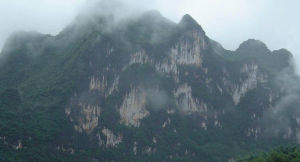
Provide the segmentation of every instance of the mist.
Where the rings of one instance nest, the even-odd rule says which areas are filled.
[[[146,10],[153,9],[157,9],[167,17],[177,22],[184,14],[189,13],[199,22],[210,36],[220,42],[226,47],[230,49],[235,49],[242,41],[252,37],[262,39],[272,48],[281,48],[281,46],[290,47],[289,43],[284,43],[278,39],[272,39],[281,37],[286,34],[285,38],[296,39],[296,33],[300,23],[297,20],[299,1],[291,0],[288,4],[282,0],[274,2],[270,0],[239,1],[235,0],[222,1],[214,0],[202,0],[198,1],[194,0],[183,1],[177,0],[172,1],[168,0],[160,1],[156,0],[152,1],[148,0],[123,0],[120,2],[133,8]],[[56,0],[13,0],[7,1],[1,0],[0,5],[1,35],[16,29],[31,30],[37,30],[42,32],[54,34],[58,32],[76,16],[79,11],[100,0],[75,0],[77,1],[67,0],[62,1]],[[232,38],[239,38],[237,40]]]
[[[300,15],[300,9],[299,11],[300,2],[296,0],[290,0],[288,3],[283,0],[276,1],[268,0],[259,0],[249,1],[229,0],[225,1],[213,0],[190,0],[186,1],[174,0],[166,0],[162,1],[156,0],[123,0],[118,2],[131,7],[131,10],[117,10],[117,14],[121,16],[128,15],[129,11],[148,10],[155,9],[160,11],[166,17],[176,22],[178,22],[183,15],[187,13],[193,16],[202,26],[209,37],[219,42],[227,49],[234,50],[238,47],[240,43],[250,38],[258,39],[266,43],[271,50],[283,48],[290,50],[296,58],[298,66],[300,59],[300,38],[297,36],[300,35],[300,23],[297,19],[297,15]],[[10,34],[16,30],[37,31],[42,33],[56,35],[66,26],[74,20],[78,13],[85,11],[90,11],[89,7],[93,7],[95,3],[107,0],[63,0],[65,1],[57,0],[0,0],[0,49],[4,45],[5,41]],[[102,6],[101,10],[106,10]]]
[[[263,114],[261,121],[264,127],[266,128],[263,133],[269,137],[272,136],[281,136],[285,138],[289,138],[292,136],[296,138],[298,143],[300,143],[300,131],[298,126],[300,123],[300,111],[299,107],[300,103],[299,101],[300,97],[300,89],[299,84],[300,80],[299,76],[290,75],[291,69],[285,69],[278,74],[275,79],[276,86],[280,88],[281,93],[282,97],[277,101],[276,101],[274,106],[266,110]],[[291,129],[295,127],[296,125],[296,129]]]

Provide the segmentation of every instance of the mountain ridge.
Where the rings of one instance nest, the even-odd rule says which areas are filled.
[[[269,51],[265,45],[253,40],[241,44],[243,50],[229,51],[207,36],[200,25],[190,15],[185,15],[179,23],[173,23],[155,12],[149,12],[126,21],[119,21],[120,25],[108,22],[112,17],[93,17],[85,24],[73,23],[56,36],[51,37],[38,34],[32,36],[44,39],[20,41],[11,39],[4,51],[6,53],[0,65],[0,109],[2,113],[0,119],[5,122],[0,124],[0,147],[3,148],[4,160],[11,159],[14,153],[18,159],[28,161],[54,159],[70,161],[74,160],[125,161],[226,161],[251,151],[266,150],[278,145],[297,141],[297,112],[290,118],[283,118],[287,121],[284,129],[277,127],[278,119],[270,117],[273,109],[284,102],[288,92],[277,84],[277,78],[299,80],[293,70],[293,66],[290,62],[292,56],[287,50]],[[20,100],[18,104],[11,104],[14,100]],[[267,136],[271,132],[278,132],[273,136]],[[267,53],[274,53],[279,55],[263,55]],[[287,104],[292,111],[294,107]],[[298,103],[293,99],[291,103]],[[266,121],[272,124],[266,125]],[[296,97],[298,92],[293,93]]]

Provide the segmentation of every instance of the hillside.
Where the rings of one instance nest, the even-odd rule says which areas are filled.
[[[206,161],[227,161],[252,152],[269,150],[280,145],[294,144],[299,142],[299,112],[297,108],[299,101],[299,78],[294,71],[292,54],[284,49],[272,51],[261,41],[250,39],[242,43],[236,51],[225,50],[219,43],[210,39],[200,25],[190,15],[185,15],[179,23],[175,23],[165,18],[156,11],[150,11],[137,16],[114,23],[114,15],[90,15],[89,20],[80,16],[60,33],[54,36],[31,32],[17,32],[8,39],[1,53],[0,66],[0,161]]]

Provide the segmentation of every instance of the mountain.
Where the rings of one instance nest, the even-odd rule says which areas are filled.
[[[0,66],[0,161],[176,161],[232,161],[240,156],[253,152],[269,150],[277,146],[299,143],[299,114],[297,110],[299,91],[299,78],[296,74],[292,63],[293,57],[291,53],[284,49],[272,51],[261,41],[250,39],[242,43],[236,51],[226,50],[217,42],[210,39],[199,24],[189,15],[185,15],[178,24],[166,19],[156,11],[150,11],[137,16],[119,20],[112,15],[100,15],[80,16],[56,36],[46,35],[34,32],[16,32],[7,41],[1,53]]]

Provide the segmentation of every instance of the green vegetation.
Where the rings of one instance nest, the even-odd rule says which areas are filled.
[[[252,156],[249,157],[241,160],[238,160],[238,162],[300,162],[300,152],[299,148],[295,147],[280,147],[280,148],[268,153],[263,153],[262,155]]]

